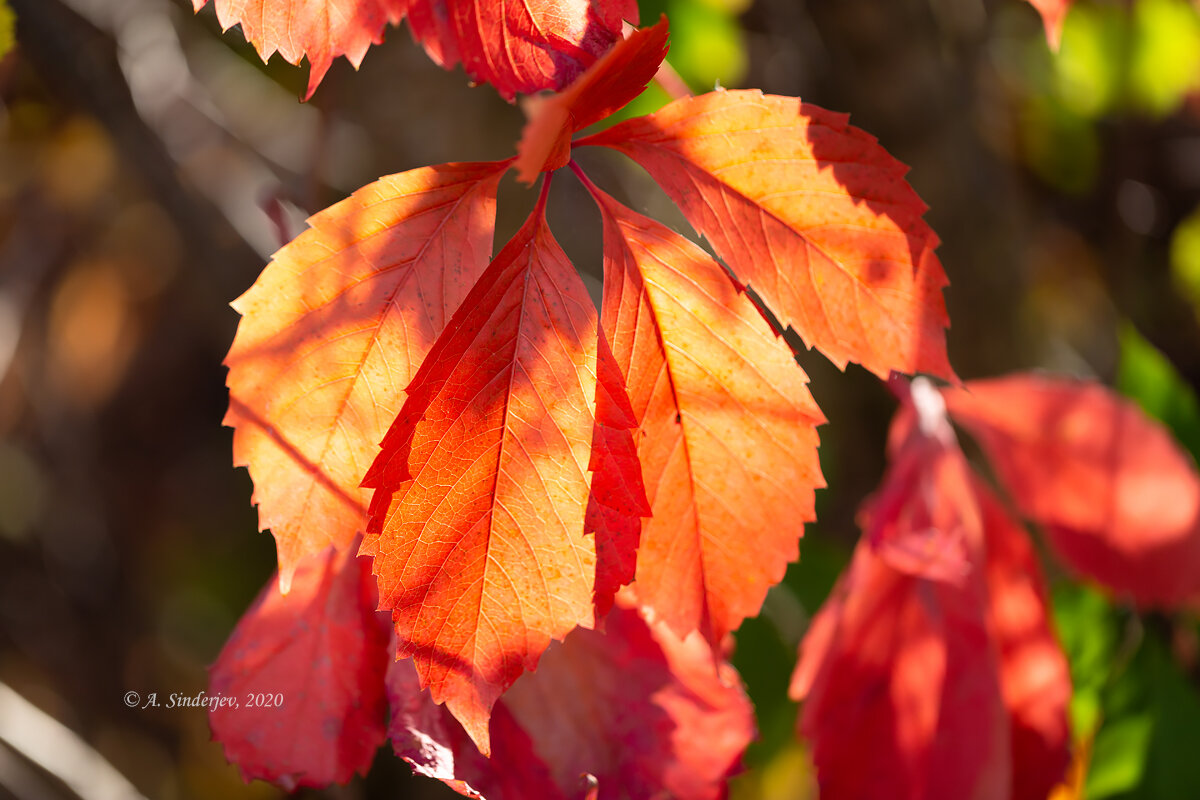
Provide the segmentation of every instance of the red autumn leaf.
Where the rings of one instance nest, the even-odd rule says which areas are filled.
[[[681,639],[661,622],[649,626],[624,594],[605,622],[605,632],[577,629],[563,643],[550,646],[537,670],[517,681],[502,700],[532,739],[535,747],[566,793],[578,797],[578,777],[585,772],[599,780],[599,799],[669,797],[679,800],[713,800],[724,795],[725,778],[738,766],[742,752],[755,735],[752,708],[741,689],[739,677],[732,667],[718,658],[698,633]]]
[[[510,102],[516,94],[564,88],[621,39],[622,17],[637,24],[637,4],[631,0],[535,0],[519,3],[484,0],[213,0],[218,19],[224,31],[240,23],[246,40],[253,44],[265,62],[275,51],[296,66],[306,55],[311,67],[305,99],[310,98],[335,58],[344,54],[357,69],[370,45],[381,43],[385,26],[407,16],[412,33],[434,61],[448,70],[461,61],[471,79],[492,84]],[[192,0],[196,11],[210,0]]]
[[[595,602],[597,619],[603,618],[610,611],[617,589],[633,581],[643,518],[652,515],[646,496],[633,433],[638,424],[627,394],[623,377],[605,336],[602,332],[598,338],[596,417],[589,468],[593,474],[590,494],[585,517],[585,530],[595,536],[596,557]]]
[[[546,89],[560,89],[567,86],[621,39],[623,16],[636,23],[636,6],[628,0],[526,0],[522,2],[487,0],[404,0],[414,38],[423,44],[433,61],[448,69],[461,61],[467,74],[476,81],[489,83],[509,102],[518,92],[527,94]]]
[[[823,486],[816,450],[816,426],[824,421],[806,386],[807,378],[782,340],[777,339],[750,300],[738,290],[718,264],[696,246],[664,226],[626,208],[588,184],[602,210],[605,243],[603,319],[638,422],[637,448],[653,516],[644,522],[635,571],[638,599],[683,635],[700,627],[714,643],[758,611],[767,589],[781,579],[788,563],[796,559],[803,522],[814,519],[814,489]]]
[[[552,236],[544,219],[545,189],[532,216],[485,271],[430,352],[408,388],[408,396],[363,484],[375,489],[362,552],[373,556],[382,609],[391,610],[400,643],[399,655],[414,658],[421,678],[436,701],[447,705],[485,754],[489,751],[487,720],[492,704],[525,669],[532,669],[552,638],[561,638],[577,625],[592,626],[595,543],[583,534],[595,392],[596,312],[579,277]]]
[[[853,360],[886,379],[891,371],[930,373],[952,379],[954,375],[946,357],[944,329],[949,325],[941,292],[947,281],[934,250],[939,240],[922,219],[926,207],[903,179],[907,168],[887,154],[874,138],[848,124],[846,117],[788,98],[747,91],[719,91],[674,102],[654,114],[629,120],[576,143],[608,146],[630,156],[651,174],[739,279],[754,288],[783,323],[841,367]]]
[[[587,775],[596,781],[595,796],[603,800],[630,797],[671,797],[680,800],[711,800],[723,796],[724,782],[754,734],[753,713],[734,669],[723,662],[715,669],[712,651],[698,634],[681,641],[661,623],[649,626],[629,603],[619,602],[607,619],[606,632],[578,629],[546,651],[536,671],[522,676],[496,705],[491,721],[492,757],[482,757],[456,722],[421,690],[407,662],[398,662],[388,679],[393,711],[391,733],[395,749],[420,772],[443,780],[461,793],[496,800],[523,800],[527,798],[581,798],[588,794]]]
[[[276,51],[288,62],[297,65],[306,55],[311,65],[305,99],[310,98],[335,58],[345,55],[355,67],[359,66],[369,46],[381,42],[387,23],[397,24],[402,16],[406,0],[213,0],[217,16],[223,31],[240,24],[246,40],[254,45],[264,62]],[[210,0],[192,0],[195,11],[200,11]]]
[[[1015,374],[1009,377],[969,382],[964,389],[945,392],[949,412],[977,438],[1022,513],[1044,527],[1057,553],[1076,571],[1145,606],[1172,607],[1200,595],[1200,479],[1194,463],[1161,426],[1104,387],[1090,382]]]
[[[927,381],[913,381],[912,391],[890,426],[888,450],[891,462],[879,489],[864,505],[861,522],[864,536],[884,561],[897,570],[922,577],[961,584],[971,573],[970,541],[978,538],[981,523],[972,485],[939,394]]]
[[[1027,533],[1015,523],[979,479],[975,479],[975,489],[984,521],[989,625],[999,652],[1001,689],[1011,720],[1012,787],[1011,800],[1044,800],[1062,779],[1070,759],[1067,709],[1072,691],[1068,663],[1052,629],[1044,580]]]
[[[917,452],[924,477],[916,480],[906,472],[890,472],[874,503],[863,510],[867,529],[885,527],[898,539],[917,534],[924,540],[952,539],[961,542],[967,571],[949,580],[938,570],[910,570],[908,558],[896,559],[886,540],[861,539],[851,565],[816,618],[803,644],[790,694],[805,701],[799,728],[812,743],[822,798],[881,798],[1007,800],[1011,781],[1010,722],[1002,701],[997,649],[991,639],[982,571],[984,533],[966,462],[954,443],[929,436],[901,414],[896,427],[911,429],[893,458]],[[905,503],[878,502],[894,492],[909,492]],[[863,768],[862,753],[871,753],[870,768]],[[934,531],[912,531],[905,528],[930,525]]]
[[[639,95],[655,75],[667,52],[668,24],[665,15],[656,26],[634,32],[619,43],[563,91],[534,103],[531,118],[524,130],[514,165],[521,181],[532,183],[540,171],[551,171],[566,165],[569,159],[571,135],[617,111]]]
[[[531,740],[501,702],[495,706],[489,723],[493,750],[490,757],[483,756],[462,727],[445,706],[434,703],[427,690],[422,689],[412,661],[403,659],[392,663],[387,676],[387,690],[391,712],[388,732],[396,753],[411,765],[416,773],[440,780],[464,796],[496,800],[534,798],[541,800],[567,800],[554,782],[548,768],[534,751]]]
[[[1052,50],[1058,51],[1061,41],[1062,31],[1066,16],[1074,0],[1029,0],[1030,5],[1035,8],[1042,18],[1048,44]]]
[[[282,588],[287,591],[293,570],[302,559],[331,545],[344,548],[364,526],[369,493],[358,486],[399,406],[404,389],[449,318],[488,263],[493,236],[496,188],[508,162],[430,166],[383,178],[310,219],[311,228],[278,252],[253,286],[233,306],[244,316],[226,360],[231,400],[225,423],[234,427],[234,463],[249,466],[262,528],[273,531],[279,555]]]
[[[238,702],[210,710],[214,738],[224,745],[227,760],[238,765],[246,779],[261,778],[291,790],[304,786],[319,787],[348,781],[356,772],[366,772],[385,737],[386,701],[382,685],[389,658],[387,623],[375,613],[376,597],[368,561],[331,548],[304,561],[296,571],[289,594],[280,594],[277,579],[272,579],[240,621],[211,670],[210,696]],[[250,708],[251,697],[264,701]]]
[[[956,800],[969,797],[1007,800],[1009,731],[1000,698],[995,655],[989,643],[981,601],[971,589],[909,575],[890,567],[863,539],[850,567],[815,619],[803,645],[790,693],[794,699],[804,699],[799,729],[811,742],[822,798],[858,798],[862,800]]]

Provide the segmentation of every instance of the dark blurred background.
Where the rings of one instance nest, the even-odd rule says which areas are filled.
[[[21,727],[49,715],[79,737],[145,796],[154,798],[269,797],[279,793],[261,782],[246,786],[213,742],[202,710],[128,709],[125,692],[198,693],[227,634],[273,568],[274,542],[257,528],[247,472],[231,468],[222,359],[238,322],[228,303],[248,287],[274,250],[301,230],[304,217],[382,175],[432,163],[504,158],[519,138],[523,113],[456,71],[441,71],[400,28],[371,50],[357,74],[340,58],[309,104],[298,103],[306,72],[276,59],[264,66],[235,29],[222,36],[211,8],[194,15],[187,0],[0,0],[0,797],[100,797],[109,773],[85,760],[83,787],[41,768],[9,746],[17,735],[69,755],[62,729]],[[1035,9],[1018,0],[645,0],[643,20],[668,12],[672,25],[671,63],[695,91],[748,85],[846,112],[905,164],[943,242],[952,362],[965,379],[1032,367],[1095,377],[1119,386],[1169,425],[1194,454],[1200,448],[1200,68],[1200,12],[1187,0],[1079,3],[1068,18],[1059,54],[1051,52]],[[1200,777],[1179,741],[1200,741],[1194,620],[1142,619],[1055,575],[1056,612],[1079,692],[1071,711],[1077,739],[1091,744],[1086,797],[1200,797]],[[854,512],[882,475],[884,438],[893,403],[883,385],[856,366],[843,374],[814,354],[803,355],[815,396],[831,422],[820,431],[828,488],[802,546],[803,560],[738,634],[738,663],[758,708],[762,739],[747,755],[750,772],[733,785],[735,798],[813,797],[812,777],[785,689],[805,623],[833,583],[857,535]],[[598,217],[573,177],[563,177],[554,187],[550,223],[594,288],[601,267]],[[579,157],[597,180],[633,206],[687,229],[645,174],[616,157],[586,151]],[[328,791],[331,797],[456,797],[382,751],[370,778]],[[502,184],[497,245],[520,224],[534,197],[508,177]],[[653,86],[627,113],[650,111],[667,98]],[[15,46],[3,33],[15,12]]]

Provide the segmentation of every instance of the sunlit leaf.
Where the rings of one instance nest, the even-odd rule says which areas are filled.
[[[209,710],[214,738],[223,744],[227,758],[238,766],[247,780],[258,777],[291,790],[304,786],[319,787],[348,781],[356,772],[366,772],[384,739],[386,712],[383,681],[389,658],[387,622],[375,612],[376,598],[368,560],[331,549],[307,559],[296,571],[289,594],[280,594],[277,576],[263,590],[237,626],[211,670],[210,696],[227,702]]]
[[[784,324],[794,327],[808,346],[815,346],[840,367],[853,360],[885,378],[894,370],[953,377],[945,352],[946,313],[941,290],[948,281],[934,252],[938,239],[921,218],[926,207],[902,178],[907,169],[862,131],[847,124],[847,118],[792,99],[750,91],[720,91],[677,101],[652,115],[629,120],[579,142],[618,149],[642,165],[671,197],[739,280],[753,287]]]
[[[486,755],[489,751],[487,719],[493,703],[524,670],[533,668],[553,637],[560,639],[578,625],[591,627],[596,543],[584,534],[596,383],[596,311],[579,277],[552,236],[544,218],[545,192],[528,221],[491,263],[433,347],[407,389],[408,396],[363,484],[375,490],[362,552],[373,556],[382,608],[392,612],[402,657],[414,657],[421,680],[437,702],[446,704]]]
[[[808,379],[756,309],[705,252],[665,227],[624,207],[592,187],[604,219],[605,273],[603,324],[628,387],[631,404],[638,421],[638,455],[653,516],[644,523],[637,560],[636,589],[639,599],[682,635],[699,628],[716,643],[746,617],[756,614],[767,589],[782,578],[788,562],[795,560],[804,521],[813,519],[813,490],[823,485],[816,453],[816,426],[824,421],[805,385]]]
[[[248,466],[254,485],[260,528],[270,529],[276,540],[284,592],[299,561],[330,546],[345,547],[365,526],[369,491],[358,488],[418,366],[488,261],[492,244],[497,184],[509,162],[438,165],[385,177],[311,218],[310,228],[278,252],[251,289],[232,304],[244,316],[225,362],[229,369],[230,408],[224,423],[234,427],[234,463]]]

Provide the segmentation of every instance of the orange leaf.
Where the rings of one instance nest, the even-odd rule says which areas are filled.
[[[614,355],[625,377],[632,408],[638,419],[637,446],[653,517],[644,521],[635,582],[638,598],[683,636],[699,627],[714,643],[758,611],[767,589],[782,578],[788,562],[796,558],[804,521],[814,519],[814,489],[823,486],[816,451],[816,426],[825,421],[807,389],[807,377],[747,297],[739,292],[720,266],[694,244],[589,186],[602,210],[605,242],[604,329],[612,338]]]
[[[570,135],[616,112],[639,95],[655,75],[667,52],[668,25],[665,14],[656,26],[634,32],[616,45],[578,79],[560,93],[531,103],[534,111],[523,132],[515,165],[519,180],[531,184],[541,171],[551,171],[566,165],[569,159]]]
[[[589,494],[588,460],[593,430],[597,332],[594,308],[583,284],[546,226],[543,195],[529,220],[489,266],[422,364],[363,484],[376,489],[362,551],[374,556],[382,609],[391,610],[403,656],[414,658],[422,681],[437,702],[446,704],[485,754],[489,751],[487,723],[491,706],[524,669],[532,669],[551,639],[593,624],[592,592],[595,573],[595,545],[584,533],[584,513]]]
[[[1095,383],[1018,374],[1002,378],[969,382],[964,389],[944,392],[950,413],[977,438],[1021,512],[1044,527],[1055,550],[1075,570],[1144,606],[1171,607],[1200,596],[1200,478],[1195,465],[1161,426],[1104,387]]]
[[[279,593],[276,578],[267,585],[239,622],[211,670],[210,697],[239,703],[209,709],[214,738],[223,744],[228,760],[238,765],[245,779],[262,778],[290,791],[302,786],[319,787],[348,781],[356,772],[366,773],[385,737],[386,702],[383,682],[389,659],[387,621],[375,612],[376,598],[368,560],[330,549],[305,561],[296,572],[290,594]]]
[[[815,346],[840,367],[853,360],[885,379],[891,371],[924,372],[954,379],[945,351],[947,316],[941,291],[948,281],[934,252],[939,240],[922,219],[926,207],[903,179],[907,168],[889,155],[871,136],[847,124],[847,117],[787,98],[747,90],[717,92],[676,101],[652,115],[632,119],[576,143],[608,146],[630,156],[651,174],[739,279],[754,288],[785,325],[792,325],[809,347]]]
[[[303,57],[308,56],[310,71],[305,99],[310,98],[335,58],[344,54],[355,67],[359,66],[369,46],[381,42],[386,24],[399,24],[406,0],[214,0],[217,17],[223,31],[239,23],[247,41],[253,44],[265,63],[276,50],[289,63],[298,65]],[[199,11],[210,0],[192,0],[195,11]]]
[[[496,188],[508,162],[430,166],[381,179],[310,219],[311,228],[278,252],[257,281],[233,306],[244,316],[226,360],[231,400],[225,423],[234,427],[234,462],[250,467],[262,529],[271,529],[278,546],[282,588],[286,593],[297,562],[329,545],[345,547],[364,526],[368,493],[358,486],[417,366],[488,261],[493,235]]]

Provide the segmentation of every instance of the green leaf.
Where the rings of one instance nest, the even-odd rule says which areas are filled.
[[[1069,661],[1073,691],[1069,712],[1072,730],[1076,740],[1084,738],[1100,724],[1104,691],[1109,681],[1118,644],[1118,621],[1116,613],[1109,603],[1099,592],[1079,584],[1062,582],[1053,587],[1053,617],[1058,636]]]
[[[1091,800],[1117,796],[1123,800],[1194,800],[1200,781],[1200,760],[1196,759],[1195,742],[1200,741],[1200,696],[1174,660],[1160,632],[1156,630],[1147,634],[1136,655],[1111,688],[1106,699],[1107,720],[1097,736],[1091,771],[1087,779],[1085,796]]]
[[[15,44],[15,16],[11,9],[8,5],[7,0],[0,0],[0,58],[5,57]]]
[[[1172,234],[1170,244],[1170,263],[1173,283],[1181,294],[1192,304],[1196,313],[1200,316],[1200,206],[1178,224]]]
[[[1137,107],[1153,116],[1165,116],[1179,107],[1187,93],[1200,85],[1200,15],[1195,6],[1185,0],[1138,0],[1133,6],[1133,43],[1129,75],[1132,100]]]
[[[1168,360],[1138,333],[1132,325],[1125,323],[1119,331],[1120,359],[1116,383],[1119,391],[1136,402],[1148,415],[1157,419],[1169,428],[1182,445],[1192,453],[1193,457],[1200,461],[1200,404],[1190,386],[1182,379]]]

